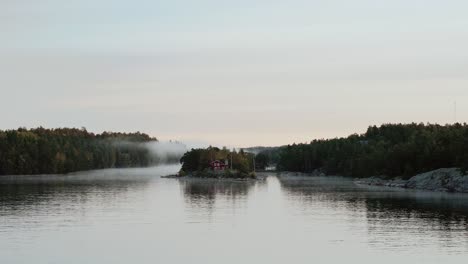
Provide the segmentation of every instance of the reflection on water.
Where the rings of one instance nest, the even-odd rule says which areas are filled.
[[[224,208],[229,207],[235,211],[246,205],[249,192],[258,184],[263,183],[260,181],[248,181],[228,180],[206,179],[181,179],[179,182],[186,205],[187,211],[192,213],[192,221],[198,222],[205,217],[210,221],[212,221],[212,215],[217,208],[222,210]],[[229,216],[233,217],[234,215]]]
[[[434,250],[440,250],[451,253],[468,253],[468,194],[454,194],[395,189],[389,188],[356,186],[350,179],[340,178],[295,178],[287,177],[280,179],[282,187],[288,194],[289,199],[301,208],[317,207],[322,208],[338,208],[344,211],[343,217],[352,216],[359,219],[358,215],[362,215],[366,222],[367,237],[369,246],[398,252],[418,250],[425,246],[431,247],[436,243]],[[349,219],[353,222],[357,219]]]
[[[259,182],[255,181],[239,181],[229,180],[199,179],[183,179],[179,181],[183,194],[186,198],[188,203],[196,204],[205,203],[209,203],[217,198],[220,198],[232,200],[241,200],[248,196],[248,192]]]
[[[154,176],[153,172],[160,173],[174,170],[169,166],[153,169],[114,169],[76,173],[68,175],[13,176],[0,178],[0,232],[13,232],[21,228],[27,229],[34,228],[50,228],[49,224],[54,224],[59,227],[69,227],[90,220],[87,216],[93,209],[105,207],[107,210],[118,209],[124,202],[134,198],[146,188],[148,183]],[[17,221],[20,219],[25,221]]]
[[[107,170],[79,173],[65,176],[55,175],[10,177],[0,178],[0,263],[238,263],[242,260],[252,263],[339,263],[343,262],[384,263],[465,263],[468,256],[468,195],[424,192],[357,186],[350,179],[317,177],[311,178],[269,176],[263,181],[225,181],[205,179],[163,179],[159,176],[171,174],[178,170],[179,166],[162,166],[148,169]]]

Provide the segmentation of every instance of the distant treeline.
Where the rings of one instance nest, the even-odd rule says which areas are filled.
[[[257,155],[262,155],[276,159],[268,162],[277,162],[277,170],[305,172],[312,172],[318,170],[330,175],[340,175],[356,177],[382,176],[394,177],[401,176],[406,178],[424,172],[436,169],[450,167],[458,167],[464,170],[468,170],[468,124],[441,125],[431,124],[387,124],[379,127],[375,126],[369,127],[366,133],[360,135],[355,134],[348,137],[325,140],[315,140],[308,144],[295,144],[278,148],[272,155],[271,150]]]
[[[156,161],[144,144],[150,142],[154,142],[158,140],[142,133],[117,133],[105,132],[101,134],[90,133],[84,129],[67,128],[51,129],[40,128],[32,129],[21,128],[16,130],[0,131],[0,175],[23,174],[45,174],[66,173],[76,171],[109,168],[140,167],[152,165]]]

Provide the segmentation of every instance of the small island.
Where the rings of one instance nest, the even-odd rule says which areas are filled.
[[[255,155],[251,153],[248,153],[243,150],[237,151],[235,150],[231,151],[226,148],[209,147],[205,149],[192,149],[184,154],[181,159],[182,167],[177,175],[169,176],[167,178],[180,178],[184,177],[201,178],[232,179],[241,179],[243,180],[256,179],[255,168]]]

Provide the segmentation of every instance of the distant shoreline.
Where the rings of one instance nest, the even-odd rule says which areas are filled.
[[[420,190],[440,192],[463,193],[468,193],[468,175],[466,175],[458,168],[442,168],[435,170],[419,174],[418,174],[408,179],[404,179],[400,177],[394,178],[390,178],[383,176],[376,176],[364,178],[353,178],[353,182],[358,185],[365,186],[376,186],[416,190]],[[322,173],[314,172],[316,173],[288,172],[278,172],[279,176],[294,177],[331,177],[331,175],[326,175]]]

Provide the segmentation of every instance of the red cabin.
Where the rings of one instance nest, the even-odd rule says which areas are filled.
[[[228,164],[227,161],[224,162],[217,160],[210,162],[210,165],[213,171],[223,171],[227,169],[228,168]]]

